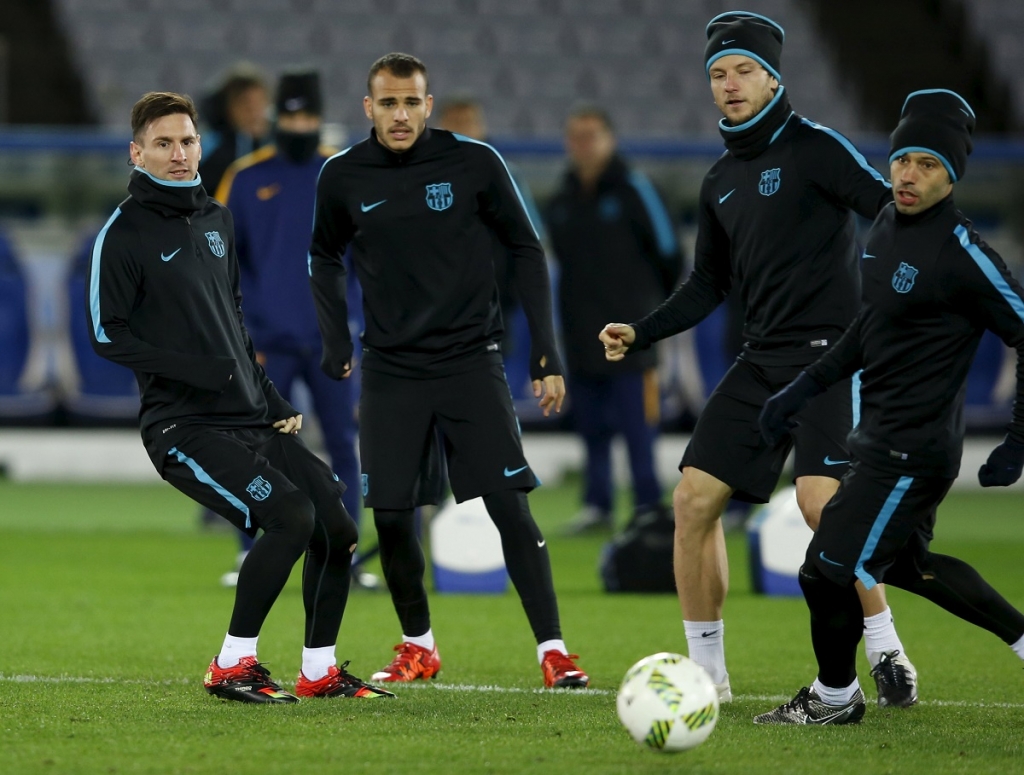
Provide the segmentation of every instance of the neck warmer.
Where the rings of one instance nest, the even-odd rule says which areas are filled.
[[[732,126],[723,118],[719,123],[719,128],[727,149],[735,157],[742,160],[753,159],[765,151],[793,114],[784,86],[780,85],[774,98],[756,115],[746,122],[737,126]]]

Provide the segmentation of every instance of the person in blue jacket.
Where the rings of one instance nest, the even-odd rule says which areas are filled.
[[[214,196],[231,210],[235,222],[245,320],[262,366],[285,398],[290,400],[296,380],[302,380],[309,389],[333,469],[346,482],[359,481],[359,464],[355,446],[357,433],[356,410],[358,380],[335,381],[324,375],[319,366],[322,348],[310,287],[307,260],[317,181],[323,162],[336,151],[320,144],[323,106],[319,73],[313,70],[290,70],[280,77],[275,102],[277,116],[273,143],[240,158],[227,170]],[[359,488],[349,488],[343,499],[348,512],[358,524],[360,511]],[[223,580],[230,587],[234,574],[228,573]],[[243,553],[251,539],[243,538]]]

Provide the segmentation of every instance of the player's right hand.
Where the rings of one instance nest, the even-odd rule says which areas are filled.
[[[630,346],[634,343],[636,336],[635,330],[631,326],[621,323],[611,323],[606,325],[599,335],[600,341],[604,344],[605,356],[608,361],[618,361],[623,359]]]

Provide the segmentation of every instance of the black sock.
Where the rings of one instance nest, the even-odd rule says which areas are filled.
[[[426,633],[430,628],[430,613],[424,581],[425,561],[421,545],[416,534],[414,509],[398,510],[373,509],[374,520],[377,531],[381,562],[384,574],[404,635],[415,637]]]
[[[853,582],[844,588],[822,575],[812,562],[806,561],[799,571],[799,582],[811,614],[811,626],[812,644],[819,668],[818,677],[822,684],[831,688],[844,688],[850,686],[856,678],[856,650],[863,631],[863,609]]]
[[[306,616],[305,647],[316,648],[335,645],[346,606],[350,587],[350,573],[353,551],[358,538],[356,525],[336,495],[316,504],[316,521],[304,563],[302,580],[304,605]]]
[[[262,535],[253,545],[239,571],[234,607],[228,632],[231,636],[252,638],[258,636],[266,616],[289,578],[293,566],[308,546],[314,525],[314,508],[312,503],[302,492],[294,491],[283,496],[276,506],[261,521]]]
[[[954,557],[928,552],[917,565],[901,557],[885,574],[885,583],[911,592],[927,599],[962,619],[991,632],[1012,646],[1024,633],[1024,615],[1003,598],[972,566]]]
[[[504,559],[511,579],[518,593],[535,637],[538,643],[562,637],[556,596],[554,590],[549,556],[545,541],[531,514],[526,494],[518,490],[506,490],[483,496],[484,503],[501,536]]]

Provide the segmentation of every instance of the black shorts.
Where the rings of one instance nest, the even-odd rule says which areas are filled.
[[[325,499],[339,499],[346,487],[324,462],[308,449],[298,436],[280,433],[273,429],[221,429],[197,426],[195,431],[184,435],[169,452],[162,473],[163,478],[177,489],[204,506],[221,515],[250,535],[255,535],[263,516],[270,512],[283,495],[298,490],[308,496],[316,508]]]
[[[734,499],[756,503],[767,503],[777,484],[790,450],[795,448],[794,476],[826,476],[840,480],[850,464],[845,440],[854,424],[859,400],[856,380],[843,380],[812,400],[806,408],[795,416],[797,427],[773,448],[767,445],[760,433],[758,418],[767,399],[791,382],[803,367],[763,367],[741,359],[736,361],[713,392],[698,419],[693,435],[680,464],[680,468],[691,466],[714,476],[734,489]]]
[[[360,405],[360,447],[364,503],[369,508],[404,509],[438,502],[439,458],[434,454],[437,429],[442,433],[452,491],[458,502],[507,489],[531,490],[538,483],[524,456],[517,419],[501,361],[496,359],[464,373],[429,379],[410,378],[363,369]]]
[[[952,485],[952,479],[915,477],[884,473],[855,460],[841,482],[838,491],[824,508],[819,527],[809,544],[806,562],[812,562],[828,578],[843,586],[849,585],[856,576],[869,589],[884,580],[885,572],[899,559],[909,553],[913,561],[926,557],[933,534],[937,508]]]

